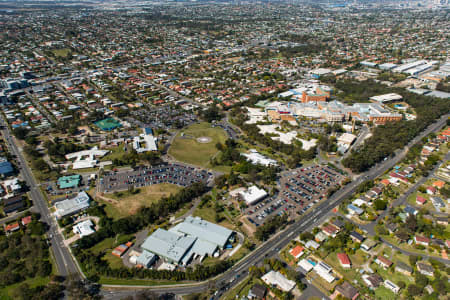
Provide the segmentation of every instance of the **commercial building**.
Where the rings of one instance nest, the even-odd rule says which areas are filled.
[[[79,223],[73,226],[73,230],[74,234],[79,234],[81,238],[82,237],[87,236],[95,232],[94,228],[93,230],[94,225],[91,220],[86,220],[84,221]]]
[[[266,191],[257,187],[258,186],[250,186],[247,190],[239,192],[239,195],[243,201],[244,201],[249,205],[250,205],[254,204],[263,199],[268,195]]]
[[[293,281],[288,279],[280,273],[272,270],[267,273],[261,278],[267,285],[275,287],[285,292],[289,292],[293,290],[297,284]]]
[[[75,188],[79,186],[81,182],[81,175],[76,174],[76,175],[65,176],[58,178],[57,184],[60,189],[62,189]]]
[[[11,163],[4,157],[0,157],[0,175],[4,176],[8,176],[12,174],[13,174],[14,170]]]
[[[230,239],[234,232],[222,226],[209,222],[197,217],[188,216],[184,221],[171,228],[170,231],[179,233],[196,238],[203,241],[203,243],[209,243],[213,245],[222,249],[224,248]]]
[[[196,238],[181,235],[159,228],[148,237],[144,242],[141,247],[149,252],[153,253],[163,258],[169,262],[177,264],[181,263],[183,259],[187,253],[192,247],[196,240]]]
[[[404,98],[400,95],[395,93],[388,93],[390,94],[385,94],[381,95],[373,96],[369,98],[372,101],[380,103],[386,103],[391,102],[400,101]]]
[[[156,151],[158,150],[157,146],[156,139],[153,135],[153,132],[151,128],[144,128],[142,134],[133,138],[133,148],[137,151],[135,152],[141,153],[149,151]]]
[[[251,148],[250,153],[242,153],[243,156],[247,158],[247,160],[256,165],[269,166],[275,166],[277,165],[277,161],[273,159],[267,158],[266,156],[262,155],[255,150]]]
[[[136,261],[136,265],[141,266],[145,268],[150,268],[155,262],[157,258],[154,254],[145,250],[137,257]]]
[[[83,192],[78,193],[76,197],[58,202],[54,205],[55,209],[55,213],[54,213],[57,218],[61,218],[65,216],[71,215],[79,212],[89,207],[90,203],[90,198],[88,194],[86,192],[82,191]]]
[[[107,150],[99,150],[97,147],[93,147],[93,148],[89,150],[85,150],[68,154],[64,157],[68,160],[76,159],[73,162],[72,167],[74,170],[79,169],[91,168],[96,167],[98,162],[95,157],[102,157],[106,155],[109,151]]]
[[[181,223],[168,230],[158,229],[149,236],[144,242],[141,247],[147,251],[157,255],[170,263],[186,265],[194,258],[199,257],[202,259],[207,256],[212,256],[216,253],[218,248],[223,249],[232,238],[233,231],[212,223],[208,222],[197,217],[189,217]]]

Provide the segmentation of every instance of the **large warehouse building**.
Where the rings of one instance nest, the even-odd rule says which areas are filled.
[[[230,230],[197,217],[187,217],[184,222],[178,224],[168,231],[163,229],[158,229],[145,240],[141,247],[147,251],[155,254],[169,262],[176,264],[187,265],[193,258],[198,257],[213,256],[217,249],[223,249],[233,235],[233,231]]]

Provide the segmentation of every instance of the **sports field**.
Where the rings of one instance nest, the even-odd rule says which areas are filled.
[[[109,131],[122,126],[118,121],[112,118],[107,118],[100,121],[95,122],[94,124],[102,130],[105,131]]]
[[[177,160],[186,163],[203,167],[207,167],[211,158],[218,152],[215,146],[218,142],[225,143],[227,136],[224,130],[218,127],[213,128],[209,123],[200,123],[198,124],[194,124],[185,129],[177,135],[169,149],[169,154]],[[200,138],[210,138],[208,139],[198,139]]]

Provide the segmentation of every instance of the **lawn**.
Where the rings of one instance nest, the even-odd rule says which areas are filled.
[[[217,127],[213,129],[209,123],[202,123],[198,124],[193,124],[178,134],[169,149],[169,154],[179,161],[203,167],[207,167],[212,157],[218,153],[218,151],[215,146],[218,142],[223,143],[227,140],[227,136],[224,130]],[[206,143],[201,143],[196,140],[200,137],[208,137],[212,140]]]
[[[100,252],[113,250],[117,245],[127,243],[125,242],[131,241],[135,238],[133,234],[128,234],[130,235],[119,235],[115,238],[107,238],[90,248],[90,252],[91,250],[93,254],[99,254]]]
[[[124,265],[121,258],[115,256],[110,253],[106,253],[103,257],[109,264],[109,266],[113,269],[118,269],[122,267],[124,267]]]
[[[181,283],[176,281],[160,280],[162,281],[154,280],[130,279],[126,279],[112,278],[101,276],[99,282],[100,284],[121,285],[139,285],[143,286],[164,285],[170,285],[179,284]]]
[[[384,286],[379,286],[375,291],[375,295],[376,299],[385,300],[389,300],[397,298],[395,294]]]
[[[148,206],[164,197],[178,193],[183,188],[174,184],[164,183],[162,184],[157,184],[139,188],[139,192],[135,194],[129,191],[119,192],[104,195],[103,198],[97,199],[98,200],[106,205],[105,209],[108,216],[114,219],[117,219],[131,215],[136,213],[140,207]]]
[[[219,213],[219,218],[222,220],[218,223],[215,218],[216,214],[214,207],[207,205],[206,205],[201,208],[197,207],[193,213],[193,216],[197,216],[205,220],[213,223],[217,223],[219,225],[226,227],[230,229],[234,229],[234,225],[227,219],[223,212]]]

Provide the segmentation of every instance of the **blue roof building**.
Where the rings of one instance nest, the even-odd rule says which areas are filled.
[[[0,174],[4,176],[7,176],[13,173],[14,171],[12,164],[8,161],[7,160],[6,158],[2,157],[0,159]]]

